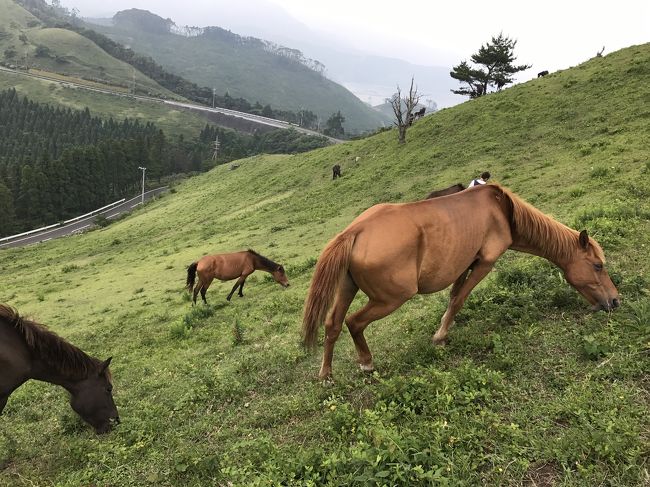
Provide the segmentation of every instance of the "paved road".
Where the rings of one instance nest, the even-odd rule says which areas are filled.
[[[4,242],[0,242],[0,249],[25,246],[31,244],[38,243],[61,237],[83,232],[87,230],[94,225],[94,221],[99,214],[109,219],[114,218],[124,213],[127,213],[137,206],[141,204],[141,195],[138,196],[106,210],[71,223],[26,236],[20,237]],[[150,199],[167,190],[167,186],[145,192],[145,201]]]
[[[321,133],[306,129],[294,124],[287,122],[258,115],[217,107],[213,108],[188,102],[182,102],[139,95],[132,95],[127,93],[114,91],[107,88],[99,88],[46,76],[29,73],[25,71],[11,69],[0,66],[0,71],[14,74],[56,82],[65,86],[73,86],[76,88],[124,97],[128,97],[157,103],[161,103],[201,112],[212,112],[221,113],[233,117],[237,117],[257,123],[278,128],[287,129],[292,128],[302,133],[310,135],[325,136]],[[324,136],[333,143],[341,143],[345,141],[336,138]]]

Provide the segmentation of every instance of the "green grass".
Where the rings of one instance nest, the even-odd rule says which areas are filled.
[[[104,229],[26,248],[0,251],[0,300],[41,321],[94,356],[114,356],[115,397],[123,423],[109,435],[98,437],[68,407],[63,389],[32,381],[11,396],[0,423],[0,483],[48,485],[483,485],[639,486],[648,484],[650,311],[649,278],[650,217],[647,142],[650,138],[650,45],[633,47],[441,112],[417,122],[408,132],[406,146],[399,146],[393,132],[296,156],[258,156],[243,160],[235,172],[224,166],[180,184],[176,190]],[[446,304],[447,292],[415,297],[397,311],[366,329],[378,372],[369,378],[357,369],[353,342],[344,330],[334,353],[334,384],[316,381],[321,354],[308,354],[298,345],[301,310],[315,261],[326,242],[366,207],[381,201],[409,201],[458,181],[466,183],[486,168],[498,180],[547,213],[576,228],[587,228],[606,250],[608,268],[621,293],[624,305],[612,314],[594,314],[551,264],[528,255],[507,253],[468,299],[444,349],[429,344]],[[242,298],[224,301],[232,283],[214,283],[207,294],[209,306],[191,307],[184,285],[186,266],[205,254],[250,248],[285,265],[292,286],[285,291],[259,272],[249,278]],[[330,181],[332,164],[341,163],[344,178]],[[365,300],[360,294],[351,307],[356,310]]]

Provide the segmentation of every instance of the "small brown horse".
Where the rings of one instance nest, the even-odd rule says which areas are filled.
[[[372,358],[363,333],[369,323],[388,315],[416,294],[426,294],[439,291],[453,284],[447,309],[433,338],[435,344],[444,343],[455,316],[472,290],[489,272],[498,258],[509,248],[546,258],[562,269],[568,282],[580,292],[596,309],[611,310],[619,305],[618,293],[604,267],[604,255],[600,246],[583,231],[579,233],[550,218],[501,186],[494,184],[475,187],[447,197],[402,204],[381,204],[371,207],[354,220],[347,228],[328,243],[318,261],[305,304],[303,322],[303,341],[306,346],[314,347],[319,325],[325,321],[324,355],[320,372],[321,379],[330,376],[334,344],[339,336],[344,318],[355,344],[362,370],[373,370]],[[368,296],[369,301],[361,310],[344,317],[359,288]]]
[[[440,190],[433,191],[427,195],[426,199],[430,199],[440,197],[457,193],[466,189],[466,187],[461,183],[457,183],[447,188]]]
[[[342,177],[341,168],[342,167],[338,164],[337,164],[332,167],[333,175],[332,179],[334,180],[338,177]]]
[[[235,291],[239,286],[239,296],[243,297],[243,288],[246,278],[256,270],[260,270],[270,273],[274,280],[286,288],[290,285],[282,265],[276,263],[250,249],[248,250],[234,253],[209,255],[190,265],[187,270],[186,289],[191,292],[193,288],[193,303],[195,304],[199,291],[203,300],[207,304],[205,294],[214,278],[224,281],[238,279],[227,298],[229,302]],[[195,280],[197,273],[199,278],[198,283],[194,288]]]
[[[109,367],[111,360],[101,361],[86,354],[40,324],[20,317],[18,313],[8,306],[0,304],[0,415],[12,392],[29,379],[39,380],[59,385],[65,388],[71,395],[71,407],[76,412],[99,433],[109,432],[114,423],[119,423],[119,416],[113,400],[111,378]]]

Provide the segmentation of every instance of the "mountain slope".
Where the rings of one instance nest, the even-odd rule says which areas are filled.
[[[175,95],[140,73],[126,63],[116,60],[83,36],[69,30],[54,28],[47,28],[35,17],[11,0],[0,0],[0,8],[3,12],[2,23],[3,34],[0,38],[0,52],[4,52],[4,62],[25,66],[34,69],[39,69],[96,81],[119,90],[128,91],[132,86],[134,81],[139,89],[153,93],[159,96],[175,97]]]
[[[216,27],[190,31],[188,36],[171,33],[176,29],[173,23],[148,12],[134,9],[117,13],[111,26],[90,23],[91,28],[154,59],[168,69],[202,86],[213,86],[219,94],[227,92],[232,96],[245,98],[275,107],[297,111],[302,108],[313,110],[323,121],[339,109],[346,118],[345,128],[354,132],[373,129],[391,121],[372,110],[344,88],[297,61],[299,53],[294,50],[281,48],[254,38],[245,38]]]
[[[98,439],[72,414],[60,391],[46,384],[28,384],[12,395],[1,419],[9,427],[0,429],[0,462],[9,481],[40,484],[281,485],[403,484],[527,485],[643,485],[647,483],[650,320],[649,278],[650,216],[647,145],[650,134],[650,44],[634,47],[436,113],[415,123],[401,147],[394,131],[297,156],[260,156],[240,161],[236,172],[223,166],[176,187],[175,192],[136,212],[132,217],[98,231],[29,248],[0,252],[1,300],[44,322],[88,351],[103,358],[112,355],[116,400],[123,423],[111,434]],[[429,340],[445,308],[447,293],[414,297],[399,310],[366,329],[378,373],[370,378],[359,373],[351,338],[344,331],[334,352],[335,383],[315,382],[320,358],[297,347],[302,305],[316,259],[326,242],[372,203],[421,199],[428,191],[471,178],[484,169],[541,210],[576,228],[587,228],[606,250],[608,268],[623,297],[623,307],[611,314],[593,314],[552,265],[531,256],[508,252],[468,299],[445,348],[432,348]],[[207,253],[232,251],[251,247],[286,267],[292,286],[284,292],[262,273],[250,276],[244,298],[225,303],[230,284],[214,283],[206,295],[211,305],[192,308],[182,292],[187,265]],[[343,179],[329,180],[332,164],[342,165]],[[359,295],[351,307],[357,310],[366,299]]]

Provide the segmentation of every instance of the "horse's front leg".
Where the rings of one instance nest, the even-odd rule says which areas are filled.
[[[241,290],[248,274],[244,274],[246,275],[241,275],[236,282],[231,291],[227,296],[227,300],[230,301],[237,288],[240,287],[239,296],[242,297],[243,295]]]
[[[243,297],[243,289],[245,282],[245,277],[244,279],[239,286],[239,290],[238,295],[239,297]]]
[[[462,307],[466,299],[475,286],[488,274],[493,267],[494,261],[477,261],[473,266],[468,269],[454,282],[450,295],[450,300],[447,308],[441,320],[440,327],[432,338],[434,345],[441,345],[445,343],[447,338],[449,328],[452,324],[457,313]],[[471,273],[467,276],[471,268]]]

